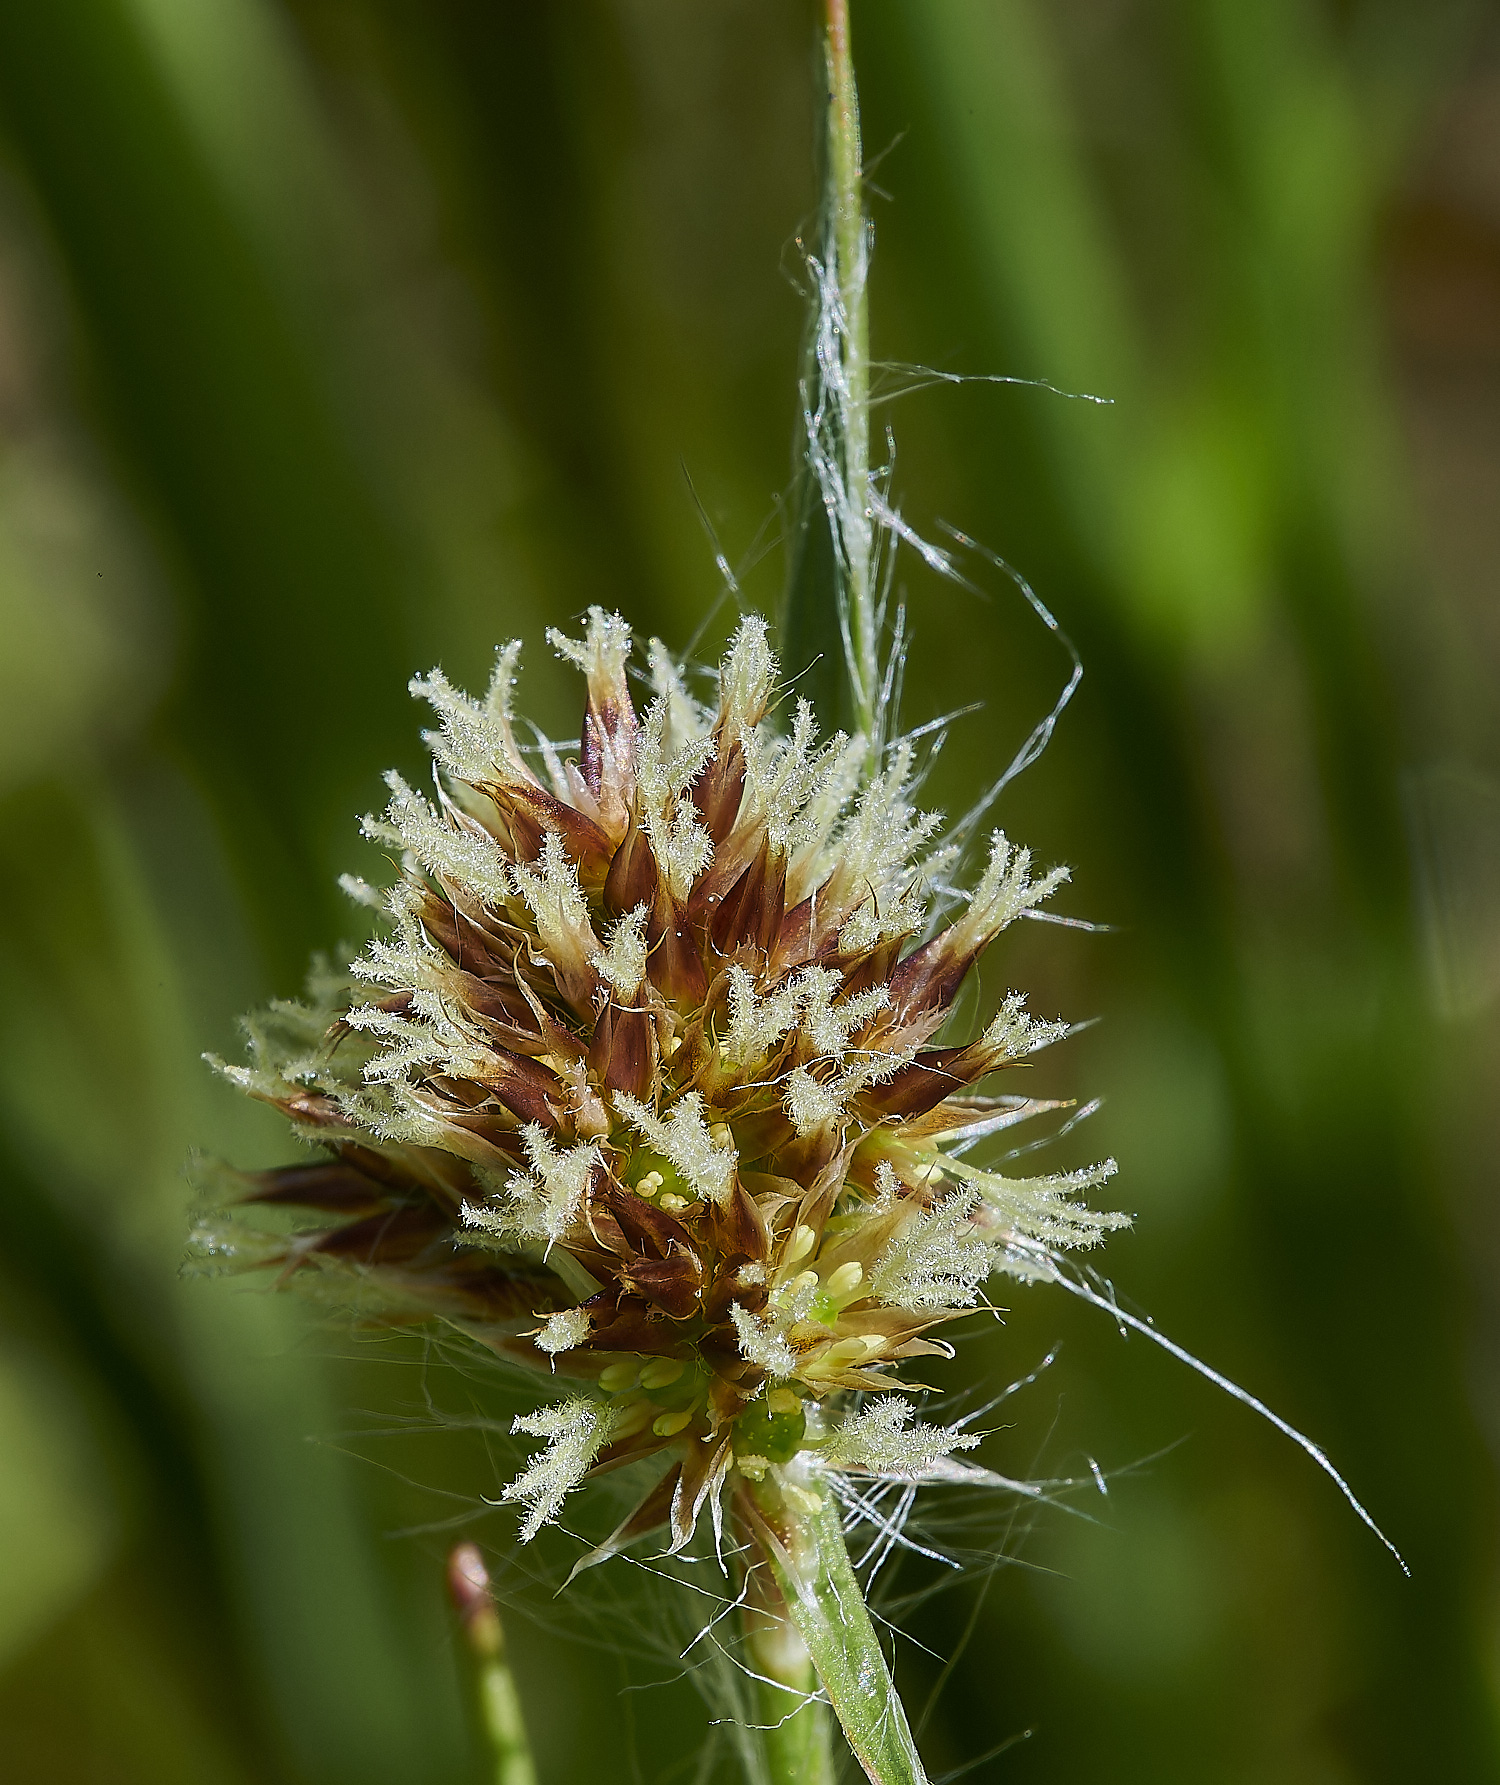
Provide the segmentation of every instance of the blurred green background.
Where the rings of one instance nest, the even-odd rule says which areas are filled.
[[[441,1367],[250,1285],[179,1280],[191,1147],[261,1164],[288,1156],[276,1126],[210,1079],[201,1050],[234,1051],[237,1013],[298,985],[308,952],[360,931],[333,876],[377,867],[354,831],[386,765],[422,762],[406,675],[435,662],[474,685],[499,638],[528,639],[522,706],[560,736],[576,730],[575,695],[542,634],[596,601],[685,646],[720,587],[696,498],[734,563],[771,544],[790,469],[801,305],[795,235],[813,210],[813,8],[758,0],[69,0],[0,8],[0,1776],[99,1785],[456,1785],[483,1777],[440,1583],[447,1515],[503,1553],[511,1522],[481,1505],[501,1479],[482,1450],[423,1429]],[[954,521],[1020,566],[1080,644],[1087,678],[1050,751],[1002,800],[1001,821],[1076,879],[1058,908],[1117,926],[1109,935],[1020,925],[986,967],[1045,1013],[1104,1019],[1036,1069],[1035,1087],[1107,1102],[1041,1161],[1120,1156],[1119,1201],[1139,1216],[1107,1261],[1122,1295],[1324,1443],[1413,1567],[1409,1583],[1298,1451],[1175,1363],[1044,1289],[965,1346],[951,1380],[1010,1380],[1063,1346],[984,1452],[1011,1473],[1106,1474],[1111,1490],[1019,1528],[971,1519],[961,1536],[992,1565],[934,1598],[942,1571],[906,1572],[899,1666],[936,1777],[1031,1732],[973,1770],[975,1780],[1306,1783],[1500,1779],[1495,1443],[1500,1440],[1500,1235],[1493,1194],[1500,1107],[1500,22],[1493,8],[1446,0],[855,0],[877,246],[872,298],[876,356],[1104,393],[1109,409],[982,383],[903,397],[894,492],[916,526]],[[517,1577],[510,1627],[544,1781],[693,1779],[707,1715],[690,1686],[609,1653],[611,1634]],[[1067,669],[1056,644],[997,576],[971,595],[901,560],[913,628],[907,721],[984,700],[954,731],[929,794],[962,811],[1048,707]],[[771,548],[743,578],[748,600],[775,609],[783,556]]]

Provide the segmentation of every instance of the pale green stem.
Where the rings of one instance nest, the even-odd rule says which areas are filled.
[[[536,1776],[516,1685],[507,1661],[504,1634],[481,1555],[475,1546],[462,1543],[449,1558],[449,1584],[476,1667],[476,1683],[481,1721],[492,1754],[495,1785],[536,1785]]]
[[[846,1549],[838,1502],[816,1476],[806,1472],[800,1484],[788,1484],[774,1513],[767,1507],[758,1534],[790,1619],[799,1634],[853,1752],[874,1785],[928,1785],[928,1780]]]
[[[862,156],[858,101],[852,58],[847,0],[826,0],[826,47],[830,95],[828,118],[828,248],[834,259],[842,313],[841,355],[844,384],[841,424],[846,513],[839,519],[846,573],[854,707],[859,726],[873,741],[878,720],[878,642],[871,572],[871,518],[869,510],[869,349],[866,287],[868,243],[862,191]]]
[[[505,1658],[503,1644],[498,1654],[480,1664],[477,1680],[482,1720],[493,1752],[496,1785],[536,1785],[536,1776],[514,1680]]]
[[[831,1720],[826,1705],[814,1697],[819,1683],[808,1651],[773,1580],[762,1569],[755,1572],[744,1613],[749,1665],[759,1677],[756,1697],[769,1785],[834,1785]]]

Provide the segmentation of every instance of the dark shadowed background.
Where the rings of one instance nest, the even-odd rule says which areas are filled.
[[[543,1781],[693,1779],[709,1712],[642,1649],[629,1603],[585,1621],[506,1563],[505,1459],[433,1428],[446,1372],[415,1346],[372,1341],[260,1285],[180,1280],[192,1147],[264,1164],[290,1155],[275,1126],[210,1078],[201,1051],[234,1051],[237,1012],[297,987],[309,952],[361,934],[334,875],[380,868],[354,829],[387,764],[421,770],[411,670],[482,684],[496,641],[525,637],[522,707],[568,737],[577,696],[542,635],[599,601],[684,648],[721,592],[707,521],[753,603],[774,612],[783,571],[775,500],[790,478],[801,309],[796,232],[813,208],[813,9],[787,0],[71,0],[0,7],[0,1763],[6,1779],[117,1785],[459,1785],[484,1776],[440,1583],[449,1517],[494,1549]],[[900,436],[892,488],[914,526],[955,522],[1022,568],[1079,643],[1088,673],[1050,751],[1002,799],[1006,829],[1076,874],[1058,909],[1116,926],[1108,935],[1022,924],[993,952],[986,987],[1022,986],[1038,1014],[1102,1019],[1035,1069],[1031,1086],[1106,1102],[1041,1160],[1121,1159],[1118,1200],[1139,1218],[1107,1260],[1123,1298],[1322,1441],[1412,1566],[1409,1582],[1305,1456],[1179,1365],[1052,1290],[1016,1291],[1009,1320],[969,1341],[947,1380],[1006,1382],[1062,1349],[985,1445],[1010,1474],[1104,1476],[1063,1511],[964,1529],[993,1565],[931,1597],[946,1570],[906,1567],[899,1668],[935,1777],[982,1757],[976,1781],[1304,1785],[1500,1779],[1495,1447],[1500,1438],[1500,1094],[1500,33],[1494,8],[1445,0],[855,0],[877,248],[871,299],[876,356],[1108,395],[1110,408],[994,383],[923,390],[881,412]],[[913,621],[907,722],[984,701],[954,728],[928,797],[962,810],[1055,699],[1067,659],[1000,576],[962,592],[902,556],[896,581]],[[710,661],[733,620],[728,603],[695,648]]]

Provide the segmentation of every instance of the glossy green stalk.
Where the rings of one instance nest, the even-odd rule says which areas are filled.
[[[857,724],[872,738],[876,732],[879,672],[877,626],[871,576],[871,518],[868,505],[869,453],[869,339],[867,297],[868,239],[862,192],[862,152],[858,100],[853,68],[847,0],[826,0],[826,47],[830,97],[827,123],[828,213],[826,251],[830,251],[839,289],[842,380],[840,424],[845,512],[840,518],[846,586],[849,669]]]
[[[790,1622],[798,1634],[856,1758],[874,1785],[928,1785],[928,1779],[846,1548],[838,1502],[817,1477],[807,1474],[777,1495],[778,1504],[758,1526],[758,1534]],[[814,1778],[819,1775],[783,1773],[777,1779]]]
[[[869,243],[863,207],[859,112],[852,65],[847,0],[827,0],[821,45],[826,105],[820,152],[821,208],[817,242],[808,264],[814,287],[801,384],[802,411],[798,425],[798,469],[789,530],[790,550],[783,628],[789,658],[804,678],[802,689],[826,718],[879,743],[879,617],[872,580],[873,522],[869,476],[869,355],[866,287]]]
[[[758,1677],[757,1701],[766,1771],[772,1785],[834,1785],[831,1721],[826,1705],[817,1697],[819,1683],[810,1653],[788,1611],[787,1604],[769,1571],[763,1568],[753,1572],[744,1615],[749,1665]]]

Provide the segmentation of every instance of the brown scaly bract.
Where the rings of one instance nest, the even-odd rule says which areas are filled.
[[[717,712],[697,705],[659,642],[649,652],[655,699],[638,717],[626,681],[631,636],[622,619],[592,608],[584,640],[550,637],[588,678],[579,760],[517,747],[509,707],[518,646],[502,650],[486,701],[468,701],[437,671],[411,685],[438,710],[436,805],[391,774],[388,814],[365,831],[401,853],[402,877],[384,896],[345,882],[391,921],[343,979],[326,974],[312,1005],[281,1005],[250,1026],[253,1065],[224,1072],[287,1114],[321,1159],[246,1178],[227,1172],[196,1236],[206,1255],[356,1281],[362,1305],[390,1320],[446,1320],[503,1355],[572,1381],[574,1394],[516,1422],[548,1443],[506,1493],[529,1507],[522,1534],[530,1538],[584,1475],[658,1453],[661,1481],[597,1556],[664,1522],[678,1550],[732,1474],[760,1484],[791,1461],[898,1480],[955,1479],[952,1451],[976,1442],[960,1428],[914,1424],[897,1365],[947,1348],[928,1335],[978,1301],[990,1272],[1046,1276],[1056,1248],[1092,1244],[1123,1217],[1095,1215],[1071,1199],[1114,1168],[1017,1181],[966,1163],[967,1146],[1050,1105],[975,1092],[978,1082],[1066,1032],[1028,1017],[1015,993],[975,1041],[933,1045],[969,970],[1000,930],[1051,893],[1066,871],[1031,879],[1029,856],[994,834],[988,866],[954,922],[921,941],[953,851],[927,854],[939,821],[908,803],[914,751],[899,741],[876,759],[863,737],[818,743],[812,711],[800,702],[787,736],[767,721],[778,669],[759,619],[743,622],[720,668]],[[274,1236],[246,1224],[252,1205],[287,1205],[320,1213],[312,1229]],[[881,1397],[840,1412],[849,1392]]]

